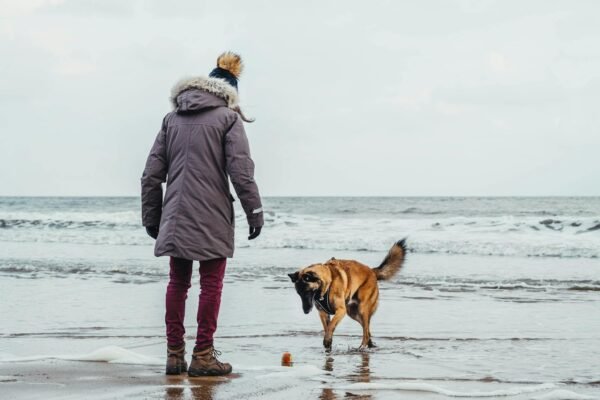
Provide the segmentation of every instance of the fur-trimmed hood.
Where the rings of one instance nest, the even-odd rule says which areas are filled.
[[[222,99],[226,102],[228,108],[235,109],[239,104],[239,97],[236,89],[224,80],[223,79],[201,76],[196,77],[186,78],[179,81],[172,89],[170,99],[172,104],[175,109],[179,108],[178,96],[189,89],[198,89],[212,94]]]

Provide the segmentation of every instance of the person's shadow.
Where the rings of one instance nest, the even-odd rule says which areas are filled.
[[[367,352],[360,352],[360,363],[354,368],[352,373],[348,376],[348,380],[352,383],[367,383],[371,381],[370,370],[370,354]],[[346,399],[361,400],[367,400],[372,399],[372,395],[358,395],[347,392],[341,397],[334,392],[332,388],[324,388],[318,400],[337,400],[342,398]],[[330,356],[328,356],[325,361],[324,370],[331,372],[334,370],[334,359]]]

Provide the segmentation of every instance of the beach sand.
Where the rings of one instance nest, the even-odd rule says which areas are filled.
[[[157,366],[148,366],[117,364],[111,364],[103,362],[74,362],[55,360],[45,360],[33,363],[19,363],[15,365],[0,365],[0,380],[3,398],[17,398],[42,399],[63,397],[68,398],[161,398],[176,399],[189,397],[195,399],[212,399],[217,392],[219,386],[235,379],[240,375],[233,374],[227,378],[189,378],[185,375],[177,376],[165,376],[162,368]]]
[[[196,399],[200,400],[225,399],[312,399],[329,400],[350,398],[355,399],[395,399],[399,398],[440,399],[459,397],[477,398],[546,399],[594,399],[591,390],[576,389],[577,393],[551,384],[526,384],[494,382],[490,379],[471,380],[467,378],[455,381],[410,379],[371,380],[370,359],[378,357],[366,353],[349,356],[324,356],[323,370],[308,364],[289,367],[270,367],[244,368],[226,377],[188,378],[186,374],[178,376],[165,376],[162,366],[55,360],[45,360],[0,365],[0,387],[2,398],[19,399],[114,399],[118,398],[171,399]],[[335,383],[336,359],[339,359],[341,374],[347,374],[345,384]]]

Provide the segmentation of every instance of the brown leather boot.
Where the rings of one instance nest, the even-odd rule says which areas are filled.
[[[166,375],[177,375],[187,371],[187,363],[185,360],[185,344],[183,344],[179,347],[175,348],[168,346],[167,348],[167,352]]]
[[[192,356],[192,361],[188,370],[188,376],[192,377],[205,376],[217,376],[226,375],[232,372],[232,366],[228,363],[222,363],[216,358],[222,354],[211,346],[197,351],[195,350]]]

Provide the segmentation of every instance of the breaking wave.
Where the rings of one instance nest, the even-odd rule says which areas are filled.
[[[270,199],[271,205],[266,205],[265,227],[259,241],[238,240],[237,247],[255,247],[269,249],[319,249],[337,251],[386,251],[393,242],[408,235],[409,250],[418,253],[533,257],[600,258],[600,202],[595,198],[579,200],[545,199],[528,200],[484,199],[378,199],[363,199],[343,198],[321,199],[288,198],[284,199]],[[18,208],[4,207],[0,212],[0,242],[64,243],[102,245],[151,246],[153,241],[146,236],[140,221],[139,204],[135,198],[114,199],[106,205],[98,199],[89,200],[94,207],[82,201],[72,204],[73,200],[48,200],[51,206],[40,200],[22,200]],[[238,238],[246,235],[246,219],[238,207],[236,220]],[[551,212],[552,206],[565,214]]]

